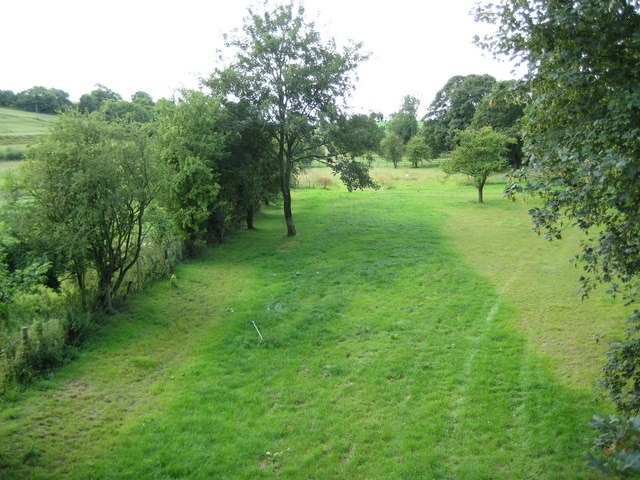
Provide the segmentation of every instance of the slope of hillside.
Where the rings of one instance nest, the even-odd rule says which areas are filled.
[[[0,108],[0,159],[6,156],[7,152],[23,152],[27,146],[37,141],[40,136],[46,134],[51,124],[55,118],[55,115],[44,114],[40,114],[5,108]]]

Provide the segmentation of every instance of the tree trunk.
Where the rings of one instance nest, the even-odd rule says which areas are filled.
[[[254,213],[255,209],[252,207],[247,207],[246,212],[246,219],[247,229],[251,230],[255,230],[254,223]]]
[[[113,314],[117,313],[113,305],[112,289],[111,278],[107,278],[106,274],[104,272],[101,274],[101,278],[99,282],[100,302],[104,309],[107,314]]]
[[[280,157],[280,184],[283,197],[283,205],[285,222],[287,227],[287,236],[295,236],[297,232],[293,221],[291,195],[290,187],[291,183],[291,172],[293,161],[292,147],[290,144],[286,150],[285,148],[284,140],[281,144]]]
[[[483,202],[483,190],[486,180],[487,179],[480,181],[479,181],[477,185],[478,191],[478,203],[482,204]]]
[[[291,193],[288,187],[285,189],[283,185],[283,192],[284,214],[285,220],[287,227],[287,236],[296,236],[296,230],[295,225],[293,220],[291,204]]]

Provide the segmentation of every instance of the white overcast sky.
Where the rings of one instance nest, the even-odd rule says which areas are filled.
[[[170,97],[177,88],[198,88],[199,78],[208,76],[216,66],[217,50],[222,48],[222,34],[242,25],[247,7],[255,4],[253,0],[110,0],[4,0],[0,12],[0,90],[20,91],[36,86],[61,89],[69,93],[74,102],[101,83],[129,100],[135,91],[145,91],[155,98]],[[477,0],[394,0],[388,1],[340,0],[305,0],[304,4],[308,15],[325,37],[334,37],[340,46],[347,38],[364,44],[364,49],[372,53],[371,59],[360,66],[358,88],[348,103],[358,112],[377,111],[387,115],[398,110],[403,96],[409,94],[421,99],[420,113],[424,112],[440,88],[454,75],[491,74],[499,80],[514,78],[510,64],[498,62],[472,44],[473,36],[488,27],[475,24],[469,12]]]

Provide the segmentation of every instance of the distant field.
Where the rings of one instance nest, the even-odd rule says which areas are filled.
[[[23,152],[27,146],[36,142],[40,136],[46,134],[51,124],[55,118],[56,115],[40,114],[5,108],[0,108],[0,159],[5,158],[8,151],[12,151]]]

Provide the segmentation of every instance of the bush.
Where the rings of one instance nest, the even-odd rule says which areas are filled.
[[[13,383],[23,384],[29,382],[41,372],[45,372],[62,364],[65,356],[66,337],[61,321],[56,319],[45,323],[38,321],[30,328],[22,326],[19,337],[11,339],[9,344],[4,349],[5,363],[5,376],[4,381],[5,385]]]
[[[600,433],[594,444],[594,452],[587,455],[588,461],[590,466],[599,470],[609,476],[615,476],[621,478],[636,478],[640,472],[640,417],[623,418],[618,416],[612,415],[606,418],[596,414],[589,423]]]
[[[69,308],[63,323],[63,330],[65,333],[65,346],[73,348],[78,347],[85,343],[90,338],[96,327],[96,322],[92,314],[77,307],[73,308]]]
[[[18,150],[10,148],[5,149],[0,151],[0,161],[7,161],[24,160],[24,153],[22,150]]]
[[[607,355],[607,361],[603,369],[603,378],[600,383],[615,406],[618,413],[605,418],[599,415],[594,416],[590,424],[599,432],[594,444],[593,452],[588,454],[589,464],[610,476],[616,476],[622,478],[637,477],[640,473],[640,312],[636,310],[629,318],[631,326],[624,341],[612,342]]]

